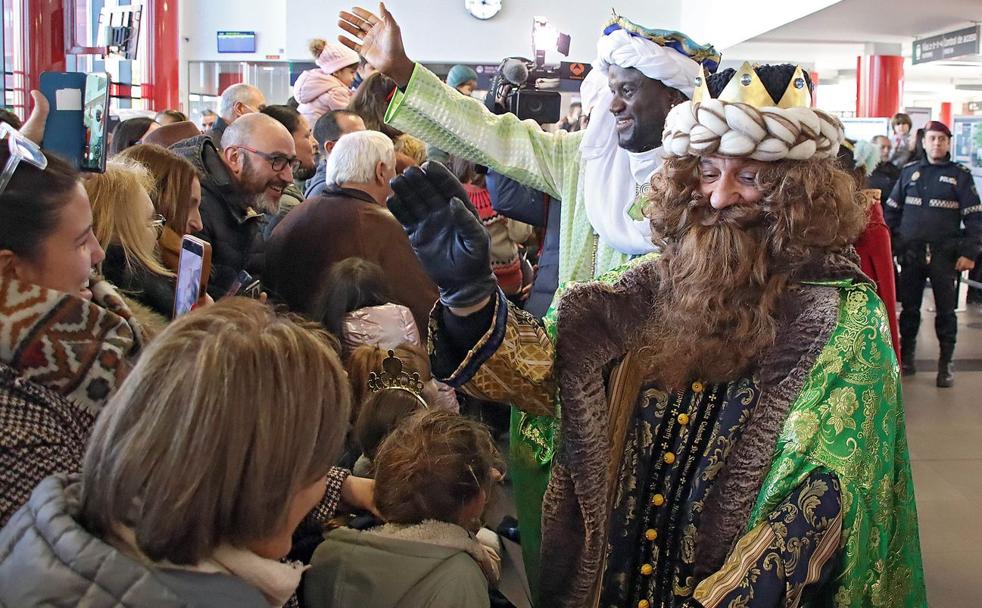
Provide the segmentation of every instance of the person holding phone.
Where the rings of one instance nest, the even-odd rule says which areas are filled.
[[[150,196],[155,210],[163,219],[163,226],[158,239],[158,247],[164,266],[173,273],[177,273],[183,235],[197,233],[203,229],[200,207],[202,193],[201,184],[197,171],[191,162],[171,151],[157,145],[139,144],[124,151],[119,158],[133,160],[147,168],[155,182]]]
[[[174,317],[180,316],[189,312],[196,306],[204,292],[202,277],[205,272],[206,262],[206,243],[190,235],[185,235],[182,240],[182,244],[173,313]]]
[[[145,325],[161,329],[171,317],[174,304],[175,275],[163,265],[157,250],[157,237],[165,219],[157,213],[148,193],[154,186],[153,178],[145,167],[135,161],[117,158],[107,162],[106,171],[85,181],[85,186],[93,208],[94,230],[107,256],[100,266],[103,276],[119,288],[131,304],[131,309],[140,316]]]

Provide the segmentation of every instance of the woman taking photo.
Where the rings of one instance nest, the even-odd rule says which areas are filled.
[[[154,180],[154,186],[151,196],[156,212],[164,218],[164,226],[158,240],[159,251],[165,267],[172,272],[177,272],[182,236],[200,231],[203,227],[200,213],[201,187],[198,175],[193,165],[185,159],[165,148],[156,145],[140,144],[127,149],[119,157],[139,162],[148,169]]]
[[[183,316],[155,339],[95,425],[80,478],[60,475],[45,479],[0,535],[0,605],[169,606],[258,607],[281,606],[291,598],[300,580],[302,566],[278,561],[290,551],[292,531],[317,504],[338,504],[342,487],[328,480],[344,439],[349,407],[347,381],[329,336],[315,325],[281,314],[255,300],[232,298]]]

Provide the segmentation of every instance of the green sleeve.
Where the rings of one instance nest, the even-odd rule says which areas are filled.
[[[884,305],[870,284],[840,285],[839,323],[817,360],[791,410],[776,444],[774,459],[750,517],[749,528],[757,526],[810,473],[823,468],[833,473],[841,483],[842,493],[844,558],[835,573],[834,606],[840,608],[879,606],[918,608],[926,605],[916,512],[897,362],[892,346]]]
[[[462,95],[442,82],[435,74],[417,64],[405,92],[397,91],[386,112],[386,123],[450,154],[468,159],[560,200],[565,180],[571,179],[579,162],[579,147],[583,132],[571,134],[564,131],[553,133],[545,132],[533,120],[521,121],[513,114],[495,115],[477,100]]]

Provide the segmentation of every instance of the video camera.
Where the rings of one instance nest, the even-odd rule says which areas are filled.
[[[487,107],[494,113],[512,113],[522,120],[531,119],[541,125],[558,122],[561,117],[561,95],[557,90],[559,78],[558,69],[539,66],[527,59],[519,57],[510,57],[502,61],[493,77],[485,102]]]
[[[519,57],[511,57],[503,60],[491,82],[486,104],[493,113],[509,112],[515,114],[520,120],[532,119],[541,125],[558,122],[561,117],[561,96],[558,90],[560,75],[557,68],[550,68],[545,65],[546,50],[554,50],[567,57],[569,53],[570,36],[559,32],[545,17],[537,16],[533,18],[532,38],[535,61]]]

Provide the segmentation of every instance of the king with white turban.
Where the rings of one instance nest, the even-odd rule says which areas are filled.
[[[647,191],[651,175],[661,166],[662,147],[642,152],[629,152],[619,146],[614,117],[609,110],[614,96],[608,85],[608,73],[611,66],[636,69],[647,77],[679,91],[690,99],[703,64],[711,72],[717,68],[719,57],[711,47],[699,47],[679,33],[645,29],[621,17],[616,17],[607,24],[597,46],[597,57],[581,88],[581,96],[584,112],[590,115],[590,122],[581,144],[582,180],[587,214],[591,225],[598,235],[602,246],[630,256],[653,252],[649,222],[640,215],[640,202]]]

